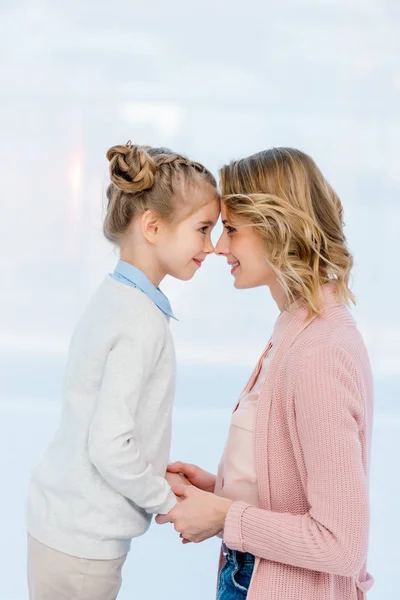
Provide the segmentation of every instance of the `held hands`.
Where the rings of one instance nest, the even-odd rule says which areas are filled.
[[[214,536],[223,529],[227,513],[234,501],[217,496],[212,493],[199,489],[194,486],[174,485],[172,490],[180,501],[167,515],[157,515],[156,520],[157,524],[173,523],[176,531],[180,533],[183,543],[190,541],[197,543]]]
[[[196,465],[180,462],[175,462],[167,466],[167,473],[184,475],[187,479],[186,486],[188,482],[201,490],[208,492],[214,492],[216,479],[215,475],[202,469]]]
[[[164,524],[170,522],[175,523],[175,529],[180,532],[183,545],[192,541],[197,542],[202,541],[220,532],[223,528],[226,514],[232,502],[213,495],[217,476],[202,469],[196,465],[179,461],[168,465],[166,477],[178,499],[178,504],[172,509],[168,515],[159,515],[156,519],[157,524]],[[185,510],[181,512],[177,510],[179,505],[184,501],[186,502]],[[196,495],[197,491],[205,492],[208,503],[206,507],[204,495]],[[203,508],[208,507],[208,512],[199,512],[198,505]],[[191,516],[195,517],[196,523],[192,522]],[[187,527],[189,519],[193,525]],[[192,494],[189,503],[189,489]],[[206,528],[200,533],[202,527]]]
[[[171,488],[175,485],[181,485],[188,486],[192,485],[188,479],[183,475],[180,473],[172,473],[167,471],[165,477],[167,481]]]

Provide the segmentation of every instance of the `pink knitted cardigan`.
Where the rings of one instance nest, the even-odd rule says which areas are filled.
[[[225,521],[224,540],[228,548],[251,553],[257,557],[247,600],[364,600],[366,591],[373,585],[373,579],[366,571],[369,525],[368,478],[373,406],[373,385],[370,365],[366,349],[349,310],[335,300],[335,283],[323,287],[324,307],[321,315],[309,319],[305,308],[298,308],[280,343],[262,388],[256,415],[255,447],[260,503],[260,509],[240,501],[233,503]]]

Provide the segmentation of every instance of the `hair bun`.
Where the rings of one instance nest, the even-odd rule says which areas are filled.
[[[110,178],[112,183],[120,190],[126,193],[136,193],[151,188],[154,182],[154,177],[156,170],[156,164],[144,146],[133,145],[129,142],[125,145],[117,145],[110,148],[107,152],[106,156],[110,163]]]

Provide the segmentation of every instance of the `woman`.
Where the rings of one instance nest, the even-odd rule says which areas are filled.
[[[198,542],[222,532],[223,542],[218,584],[218,600],[232,600],[245,597],[251,600],[361,600],[374,581],[366,572],[369,523],[368,477],[372,421],[372,376],[366,349],[347,306],[355,299],[349,288],[349,277],[353,262],[344,237],[341,202],[312,159],[300,151],[288,148],[274,148],[224,166],[221,171],[223,233],[216,247],[217,254],[225,257],[231,266],[236,288],[267,286],[280,311],[271,338],[235,408],[224,453],[216,477],[192,465],[177,463],[169,466],[169,471],[183,473],[194,487],[175,486],[172,490],[183,499],[168,515],[157,517],[157,523],[172,521],[184,540]]]

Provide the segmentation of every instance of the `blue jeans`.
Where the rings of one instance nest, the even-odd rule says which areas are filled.
[[[223,546],[224,556],[226,561],[221,570],[219,575],[217,596],[217,600],[242,600],[247,597],[247,593],[249,588],[255,561],[255,557],[251,554],[232,550],[228,550]]]

